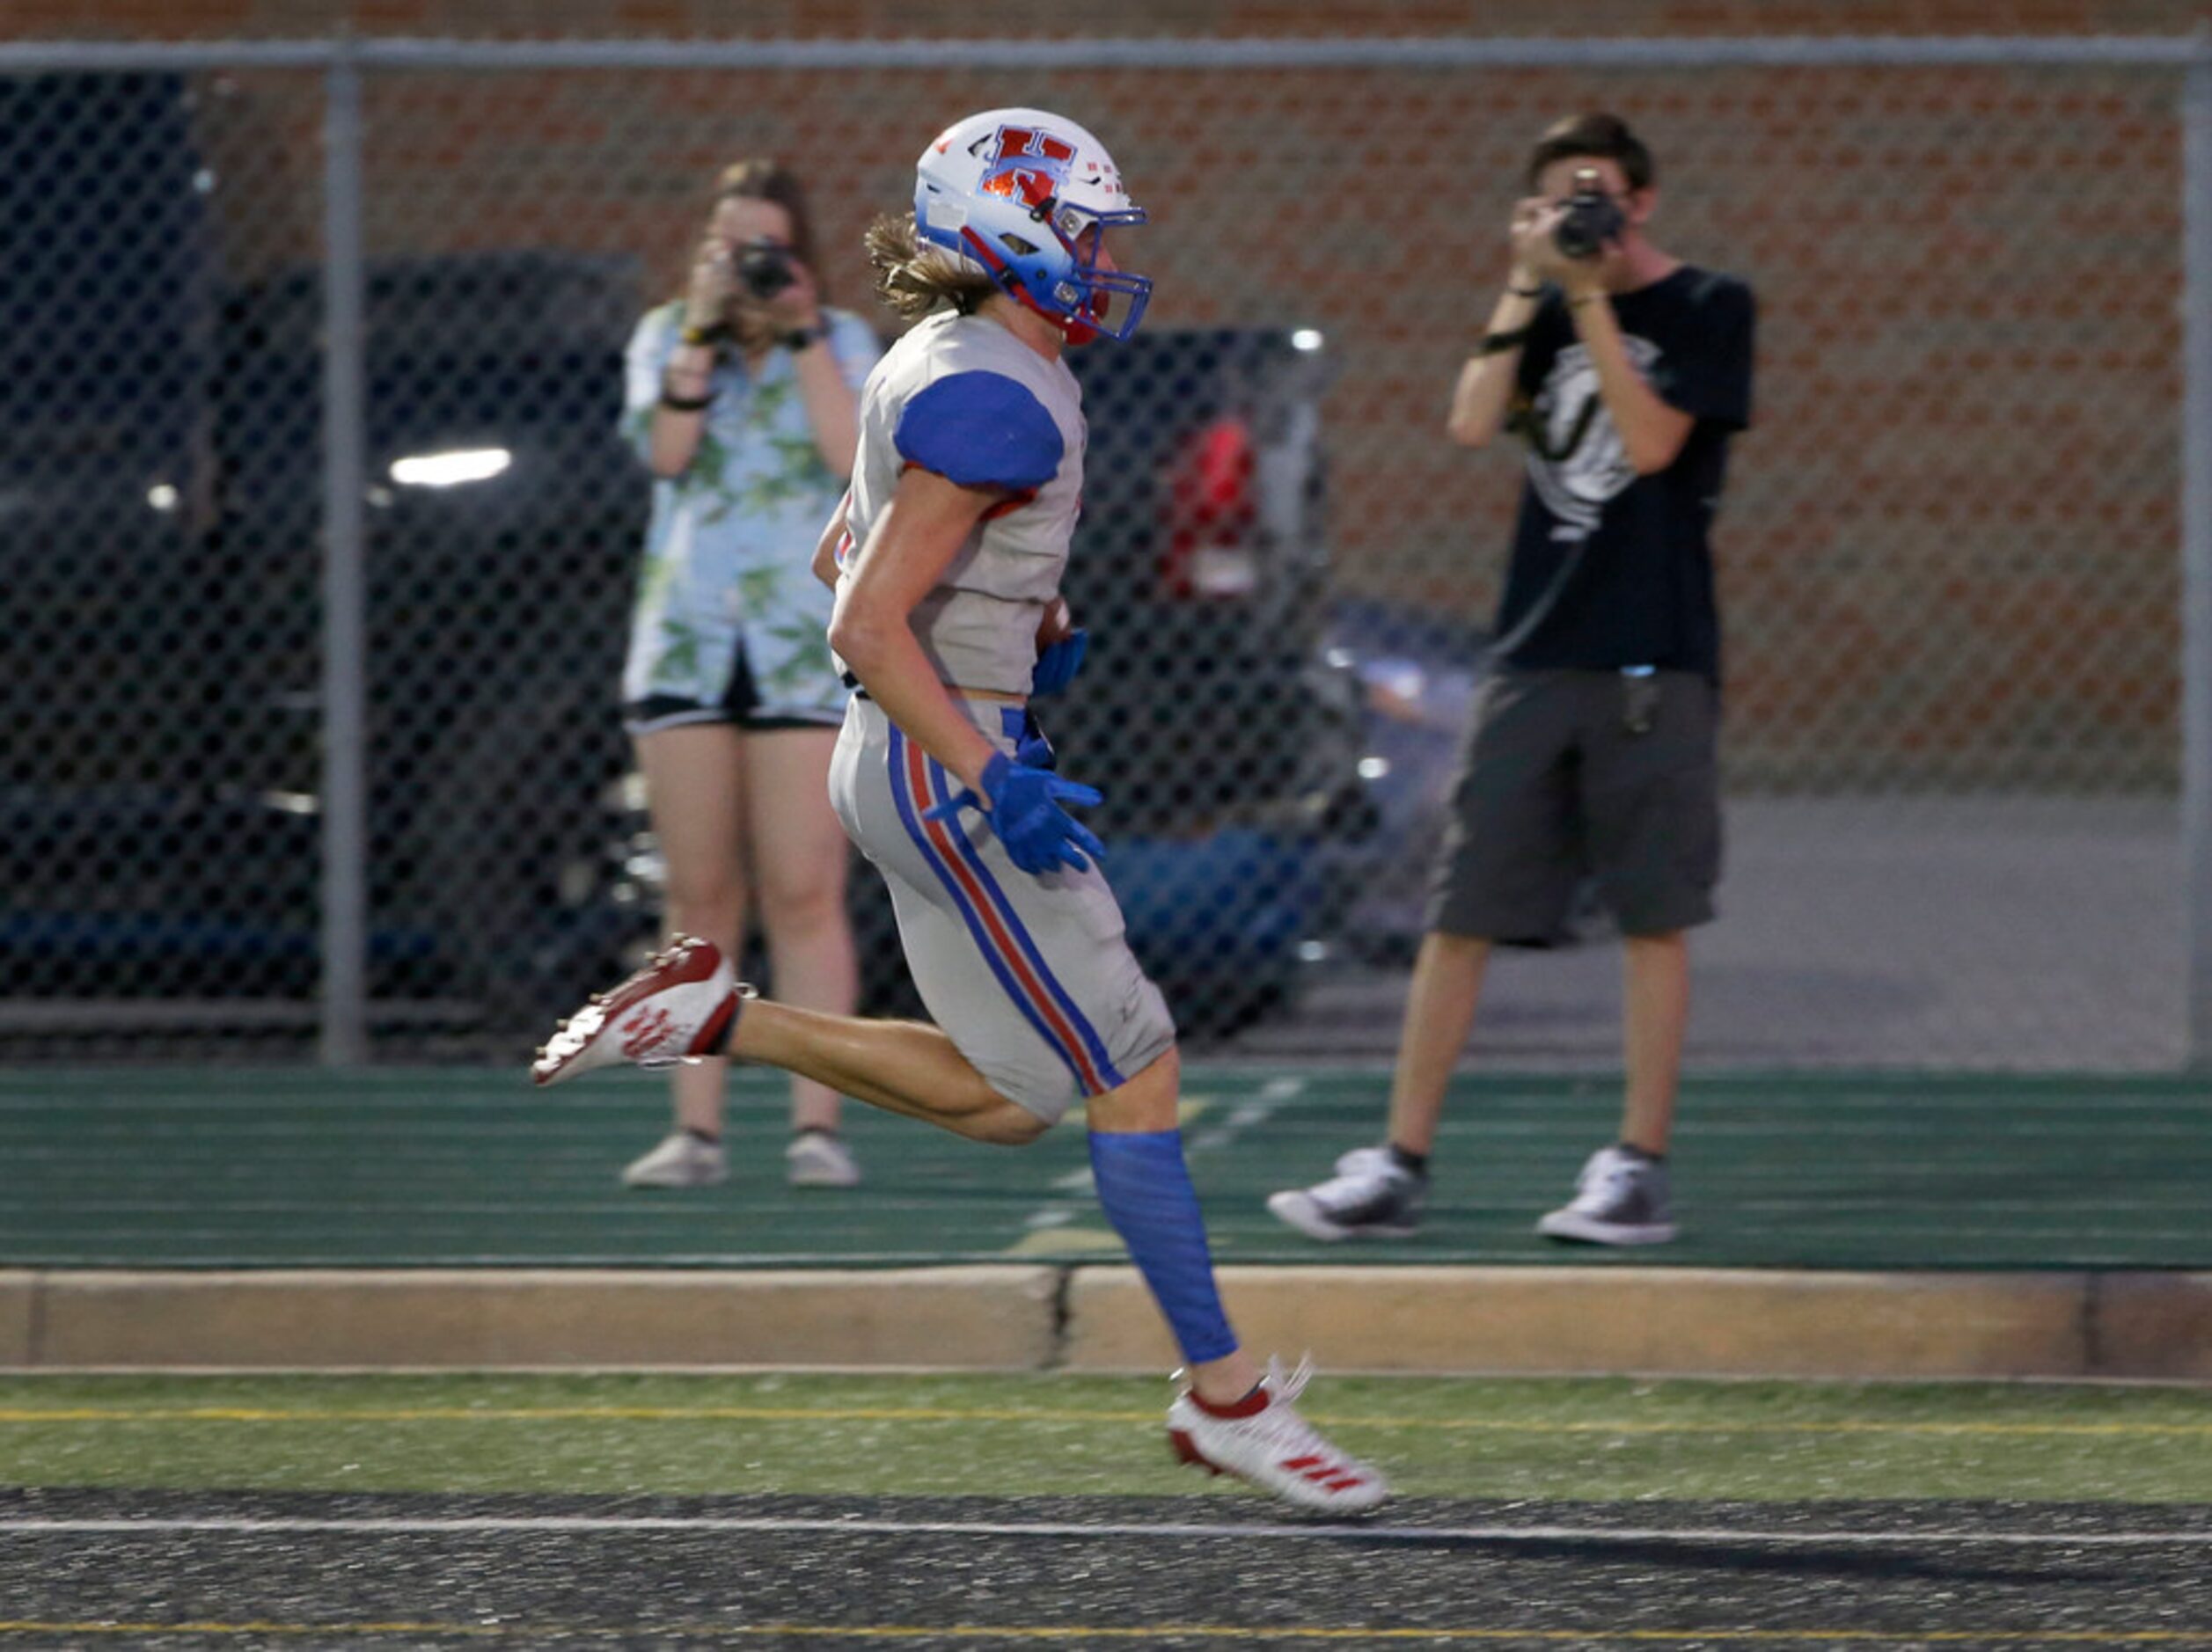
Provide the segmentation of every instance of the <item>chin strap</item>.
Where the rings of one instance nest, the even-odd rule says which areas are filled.
[[[1002,293],[1062,333],[1069,344],[1080,345],[1093,341],[1101,335],[1090,319],[1054,312],[1039,303],[1013,269],[971,229],[962,230],[962,240],[974,258]],[[1102,303],[1102,296],[1093,295],[1092,303]]]

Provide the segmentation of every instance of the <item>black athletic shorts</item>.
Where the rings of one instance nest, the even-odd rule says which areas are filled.
[[[835,730],[843,727],[843,705],[812,712],[784,708],[773,714],[762,713],[758,690],[741,645],[732,662],[726,689],[719,703],[709,703],[671,695],[656,695],[628,702],[623,707],[624,727],[633,738],[682,726],[709,724],[729,724],[748,732],[816,728]]]

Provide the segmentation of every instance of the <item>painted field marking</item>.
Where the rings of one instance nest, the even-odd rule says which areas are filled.
[[[275,1423],[625,1422],[935,1422],[1155,1424],[1161,1411],[922,1407],[549,1406],[289,1408],[216,1407],[0,1407],[0,1426],[158,1422]],[[1474,1432],[1537,1436],[1870,1436],[2052,1438],[2201,1438],[2212,1436],[2212,1423],[1899,1422],[1861,1420],[1813,1422],[1525,1421],[1504,1419],[1373,1416],[1315,1412],[1310,1419],[1319,1426],[1419,1432]]]
[[[700,1515],[642,1516],[0,1517],[0,1538],[59,1535],[310,1534],[393,1536],[481,1533],[561,1535],[677,1532],[894,1535],[1000,1538],[1095,1538],[1293,1542],[1436,1543],[1747,1544],[1763,1546],[1952,1547],[2212,1547],[2212,1527],[2193,1531],[1992,1532],[1949,1528],[1897,1532],[1855,1530],[1784,1531],[1716,1527],[1581,1527],[1568,1525],[1388,1526],[1339,1523],[1258,1524],[945,1521]]]
[[[1942,1630],[1912,1633],[1827,1627],[1799,1630],[1715,1629],[1605,1630],[1489,1627],[1379,1628],[1285,1626],[1264,1627],[1199,1624],[1129,1626],[834,1625],[779,1623],[683,1622],[619,1626],[567,1623],[179,1621],[167,1622],[0,1620],[0,1634],[144,1635],[185,1634],[213,1635],[423,1635],[468,1639],[636,1638],[900,1640],[920,1638],[992,1641],[1124,1641],[1155,1642],[1178,1637],[1272,1643],[1309,1641],[1623,1644],[1725,1643],[1770,1646],[1817,1644],[1901,1645],[2201,1645],[2212,1643],[2212,1630]]]

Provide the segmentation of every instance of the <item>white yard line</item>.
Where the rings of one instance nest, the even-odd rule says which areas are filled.
[[[1996,1532],[1954,1528],[1903,1531],[1698,1527],[1656,1528],[1505,1525],[1417,1527],[1315,1523],[1297,1524],[943,1521],[700,1516],[655,1517],[0,1517],[0,1538],[93,1534],[260,1534],[446,1535],[465,1533],[573,1534],[674,1532],[853,1533],[1007,1538],[1217,1539],[1234,1541],[1491,1542],[1494,1543],[1717,1544],[1804,1546],[1927,1547],[1953,1546],[2016,1547],[2212,1546],[2212,1528],[2192,1531]]]

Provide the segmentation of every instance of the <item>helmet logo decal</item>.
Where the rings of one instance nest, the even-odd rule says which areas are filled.
[[[1036,127],[1001,126],[990,142],[984,174],[978,186],[979,193],[1003,197],[1036,210],[1054,198],[1066,183],[1076,151],[1073,143]]]

